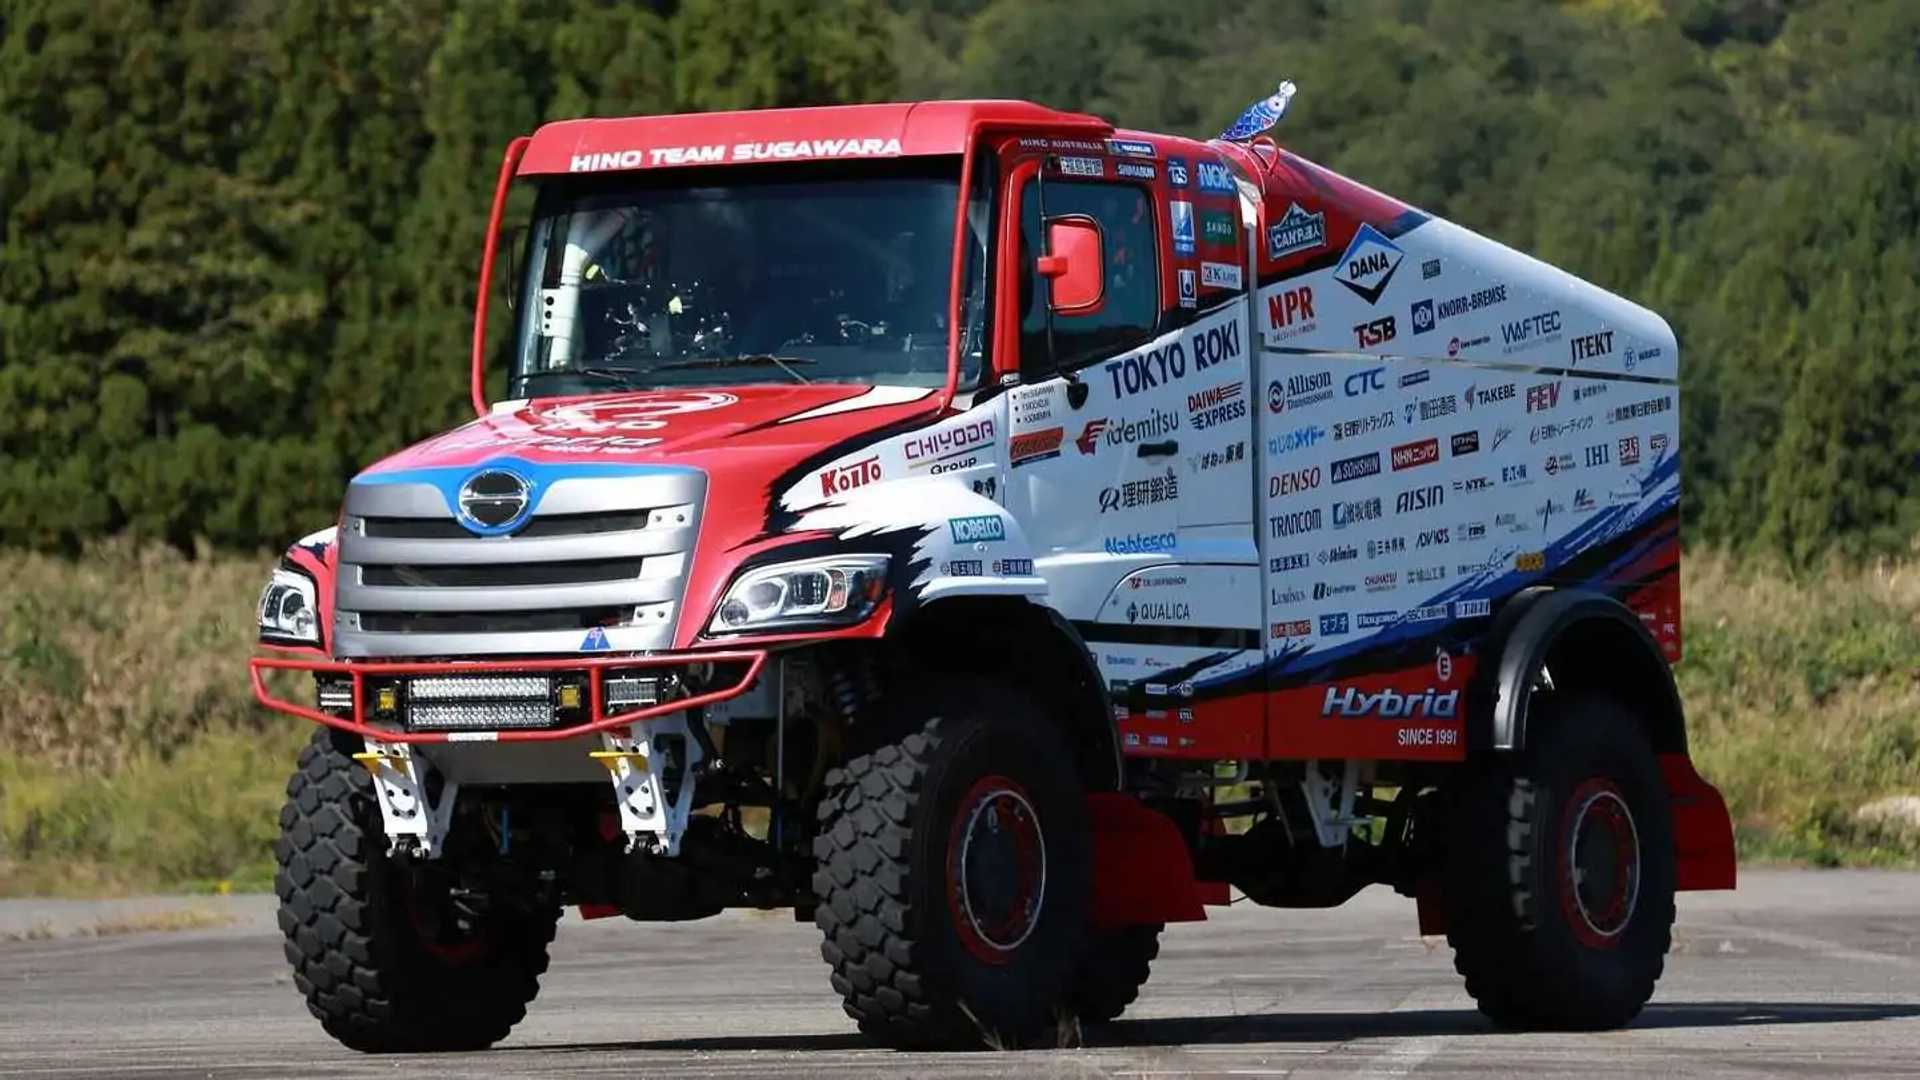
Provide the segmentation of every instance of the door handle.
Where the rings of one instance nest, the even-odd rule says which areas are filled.
[[[1167,440],[1162,442],[1140,443],[1137,448],[1137,457],[1144,458],[1170,456],[1178,452],[1178,445],[1177,440]]]

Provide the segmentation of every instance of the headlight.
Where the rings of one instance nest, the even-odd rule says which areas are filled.
[[[258,608],[259,640],[272,644],[319,645],[319,616],[315,584],[308,576],[291,570],[277,567],[261,595]]]
[[[842,625],[856,622],[870,614],[885,593],[889,555],[848,555],[776,564],[754,569],[741,574],[725,594],[708,631],[717,634],[808,625]]]

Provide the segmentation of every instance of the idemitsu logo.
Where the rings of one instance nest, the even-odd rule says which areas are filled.
[[[1367,693],[1353,687],[1327,687],[1322,716],[1366,717],[1371,716],[1386,719],[1421,717],[1451,719],[1457,715],[1460,690],[1453,690],[1442,693],[1431,687],[1421,692],[1409,694],[1390,689]]]

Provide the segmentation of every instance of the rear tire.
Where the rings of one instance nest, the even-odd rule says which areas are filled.
[[[1483,761],[1457,791],[1448,846],[1447,920],[1457,968],[1482,1012],[1502,1026],[1521,1029],[1594,1030],[1624,1026],[1641,1011],[1661,974],[1674,916],[1675,867],[1669,799],[1653,752],[1634,714],[1609,698],[1542,699],[1527,749],[1518,761]]]
[[[1084,1023],[1104,1023],[1116,1019],[1135,1001],[1150,975],[1151,964],[1157,957],[1163,924],[1155,923],[1095,933],[1083,961],[1074,996],[1075,1011]]]
[[[540,905],[530,911],[498,905],[480,920],[460,916],[445,896],[443,866],[414,867],[386,856],[384,831],[368,772],[351,758],[348,741],[323,728],[301,753],[281,816],[282,835],[276,845],[278,916],[295,985],[324,1029],[345,1046],[365,1053],[481,1050],[505,1037],[537,993],[560,910]]]
[[[930,687],[909,734],[855,757],[828,773],[814,842],[816,914],[833,986],[864,1035],[877,1042],[904,1048],[1012,1048],[1030,1045],[1055,1025],[1069,1001],[1084,942],[1091,873],[1091,842],[1083,789],[1065,746],[1031,701],[997,688],[954,683]]]

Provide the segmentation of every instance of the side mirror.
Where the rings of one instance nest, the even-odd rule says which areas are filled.
[[[1036,259],[1035,272],[1051,281],[1050,308],[1056,314],[1074,316],[1097,314],[1103,308],[1105,275],[1103,237],[1098,223],[1084,215],[1070,215],[1047,219],[1047,254]]]

